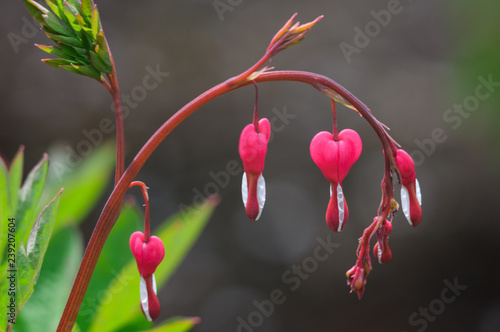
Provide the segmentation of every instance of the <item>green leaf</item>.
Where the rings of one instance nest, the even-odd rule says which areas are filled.
[[[19,201],[16,214],[15,216],[17,224],[17,235],[18,241],[26,241],[28,237],[28,231],[36,215],[39,202],[43,192],[48,169],[48,157],[45,153],[39,163],[31,170],[19,192]]]
[[[45,0],[46,3],[49,7],[54,13],[55,15],[61,19],[62,19],[62,11],[60,7],[59,7],[57,2],[53,0]]]
[[[77,8],[68,2],[64,2],[64,7],[63,11],[65,16],[69,22],[71,27],[74,31],[78,33],[81,31],[81,27],[78,23],[76,16],[76,15],[80,13],[78,12]],[[79,37],[81,37],[81,34],[78,34]]]
[[[196,208],[194,207],[182,212],[163,223],[155,233],[155,235],[161,238],[165,245],[165,259],[158,267],[155,273],[158,289],[162,289],[161,288],[179,265],[203,230],[216,205],[214,201],[210,200]],[[107,301],[101,303],[96,318],[88,331],[99,331],[103,332],[114,331],[119,328],[124,328],[138,316],[142,314],[140,307],[139,282],[140,278],[137,268],[135,260],[131,259],[127,265],[123,268],[118,277],[114,280],[109,289],[113,290],[123,286],[123,280],[127,280],[126,286],[131,291],[123,292],[118,292],[111,298]]]
[[[49,11],[45,8],[36,2],[31,0],[23,0],[27,9],[34,19],[43,24],[44,22],[42,15],[49,13]]]
[[[61,48],[54,46],[41,45],[35,44],[35,45],[43,51],[53,55],[61,58],[70,60],[74,60],[74,57],[68,54],[61,49]]]
[[[74,36],[74,32],[63,25],[55,15],[50,12],[42,16],[47,26],[48,26],[54,31],[58,34],[68,36]]]
[[[57,196],[44,208],[34,223],[29,236],[26,247],[21,243],[16,254],[17,280],[18,284],[16,296],[17,310],[21,310],[31,295],[33,291],[38,278],[44,257],[46,251],[49,243],[60,200],[61,190]]]
[[[62,187],[64,188],[64,194],[60,208],[59,208],[55,230],[66,225],[71,224],[77,225],[81,222],[94,210],[96,205],[102,197],[108,185],[114,171],[115,159],[115,144],[111,142],[107,143],[103,143],[103,132],[96,130],[101,136],[92,134],[96,138],[92,142],[96,145],[95,149],[89,156],[84,159],[78,156],[78,163],[72,163],[67,159],[76,157],[68,153],[67,147],[61,146],[54,146],[48,151],[51,159],[46,186],[47,194],[41,199],[44,203]]]
[[[104,62],[100,56],[94,52],[90,51],[90,56],[91,62],[94,68],[95,68],[99,71],[107,74],[111,74],[113,72],[111,64],[109,63]]]
[[[57,43],[61,43],[80,48],[84,48],[82,41],[74,37],[64,36],[46,32],[46,34],[49,38]]]
[[[128,280],[121,280],[118,284],[120,288],[109,288],[114,279],[118,276],[121,270],[133,257],[129,247],[129,236],[143,225],[144,217],[136,205],[130,202],[126,202],[123,207],[120,216],[107,239],[97,263],[86,293],[78,316],[77,321],[81,329],[87,331],[94,317],[101,302],[113,297],[115,293],[128,289],[127,284]]]
[[[91,21],[91,25],[93,40],[97,40],[97,36],[99,32],[100,30],[101,32],[101,26],[99,17],[99,13],[97,9],[97,6],[95,6],[92,12]]]
[[[24,157],[24,146],[21,146],[15,156],[10,166],[9,172],[10,194],[10,209],[11,213],[17,210],[18,201],[19,199],[19,189],[21,186],[23,173]]]
[[[55,331],[65,306],[66,301],[68,297],[83,254],[83,240],[79,231],[73,227],[63,228],[53,235],[48,246],[35,290],[22,310],[19,314],[16,321],[14,332],[32,331],[43,332],[50,332]]]
[[[188,331],[196,325],[200,323],[200,319],[197,317],[186,318],[184,317],[174,317],[169,319],[157,327],[143,332],[184,332]]]
[[[82,15],[81,15],[85,20],[87,22],[88,26],[91,26],[92,8],[92,0],[82,0],[81,5],[81,11]]]
[[[94,78],[98,80],[101,80],[101,74],[94,68],[90,66],[85,66],[72,64],[70,65],[63,65],[59,67],[59,68],[67,70],[74,73],[89,77]]]

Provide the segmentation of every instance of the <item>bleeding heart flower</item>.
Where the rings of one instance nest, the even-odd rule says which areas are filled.
[[[331,182],[330,191],[330,201],[327,209],[326,220],[329,227],[335,232],[340,232],[344,227],[349,215],[346,201],[344,197],[342,186],[342,182],[348,173],[351,167],[361,154],[362,148],[362,142],[360,136],[353,130],[349,129],[345,129],[338,134],[338,140],[334,140],[332,133],[324,131],[315,135],[310,144],[310,152],[313,160],[323,173],[323,175]]]
[[[252,124],[247,125],[243,130],[240,137],[239,146],[239,150],[240,156],[243,162],[244,171],[242,182],[242,197],[248,217],[253,221],[258,220],[262,212],[264,205],[266,196],[265,187],[265,181],[262,175],[264,167],[267,150],[267,145],[270,137],[271,129],[270,123],[268,119],[264,118],[258,122],[258,129]]]
[[[406,151],[399,149],[395,157],[395,161],[399,169],[401,177],[401,196],[402,208],[405,216],[411,225],[416,226],[419,224],[422,218],[421,199],[421,193],[419,183],[416,177],[414,161]]]
[[[165,251],[163,243],[161,239],[155,236],[150,236],[147,242],[145,242],[145,235],[141,232],[138,231],[133,233],[130,238],[130,248],[136,260],[138,269],[141,276],[140,283],[141,308],[144,314],[149,321],[153,321],[157,319],[160,313],[160,304],[157,297],[157,290],[155,278],[153,273],[164,258]]]

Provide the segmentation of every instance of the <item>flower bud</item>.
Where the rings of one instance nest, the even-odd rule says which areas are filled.
[[[385,264],[389,262],[392,258],[392,254],[389,247],[388,242],[389,234],[392,230],[392,224],[388,220],[384,220],[381,226],[376,233],[377,237],[377,241],[373,249],[373,253],[375,257],[376,257],[380,264]],[[375,216],[374,221],[375,221],[379,218]]]
[[[328,226],[335,232],[340,232],[344,227],[349,215],[347,204],[343,193],[342,182],[345,177],[354,163],[360,156],[362,149],[362,144],[361,139],[355,131],[350,129],[345,129],[339,133],[337,142],[331,133],[324,131],[315,135],[310,144],[310,152],[313,160],[323,173],[326,179],[330,181],[330,199],[327,210],[326,219]]]
[[[399,149],[395,157],[395,161],[399,169],[399,172],[401,176],[401,198],[402,208],[405,216],[411,225],[416,226],[419,224],[422,218],[421,199],[421,193],[419,183],[416,177],[414,161],[406,151]]]
[[[240,156],[243,162],[244,172],[242,182],[242,197],[248,217],[253,221],[258,220],[262,212],[264,205],[266,196],[265,187],[265,181],[262,175],[264,167],[267,150],[267,146],[271,132],[271,127],[268,119],[264,118],[258,122],[258,132],[253,124],[247,125],[243,130],[240,137],[239,146],[239,150]]]

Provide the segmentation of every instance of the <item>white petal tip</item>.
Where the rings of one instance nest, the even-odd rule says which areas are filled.
[[[409,195],[408,191],[405,186],[401,186],[401,199],[402,207],[404,214],[408,221],[411,226],[412,224],[410,216],[410,208]]]
[[[340,186],[340,182],[337,186],[336,190],[337,194],[337,201],[339,217],[339,223],[338,230],[339,232],[342,230],[342,226],[344,221],[344,217],[345,213],[344,208],[345,205],[344,201],[344,197],[341,185]]]
[[[140,290],[141,306],[144,313],[148,321],[152,321],[152,319],[149,313],[148,295],[147,286],[145,281],[143,277],[141,275],[140,282]],[[156,288],[156,284],[153,276],[153,280],[154,282],[153,284]]]

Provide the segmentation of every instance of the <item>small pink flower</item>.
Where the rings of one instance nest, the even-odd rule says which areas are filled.
[[[326,215],[326,220],[329,227],[335,232],[340,232],[344,227],[349,215],[347,204],[343,193],[342,182],[348,173],[351,167],[361,154],[362,148],[362,142],[360,137],[354,130],[348,129],[344,129],[338,135],[338,140],[334,140],[333,134],[323,131],[315,135],[310,144],[310,153],[312,158],[315,163],[321,170],[326,179],[330,181],[330,199]]]
[[[405,216],[411,225],[416,226],[419,224],[422,218],[421,199],[421,193],[419,183],[416,177],[414,161],[406,151],[399,149],[395,157],[395,161],[399,169],[401,177],[401,196],[402,208]]]
[[[240,156],[243,162],[244,172],[242,182],[242,197],[248,217],[253,221],[258,220],[261,214],[265,203],[266,193],[265,181],[262,175],[264,167],[267,150],[267,146],[271,132],[271,127],[268,119],[264,118],[258,122],[258,128],[252,124],[247,125],[243,130],[240,137],[239,146],[239,150]]]
[[[377,241],[373,249],[373,253],[375,257],[376,257],[380,264],[385,264],[389,262],[392,258],[392,254],[389,247],[388,242],[389,234],[392,230],[392,224],[388,220],[384,220],[381,226],[376,233],[377,237]],[[374,221],[375,221],[379,218],[375,216]]]
[[[163,243],[161,239],[155,236],[150,236],[146,243],[145,236],[142,232],[137,231],[132,234],[130,238],[130,248],[136,260],[138,269],[141,276],[140,283],[141,308],[144,314],[149,321],[153,321],[157,319],[160,313],[160,304],[157,297],[157,292],[156,281],[154,275],[156,269],[163,259],[165,254],[165,251]]]

